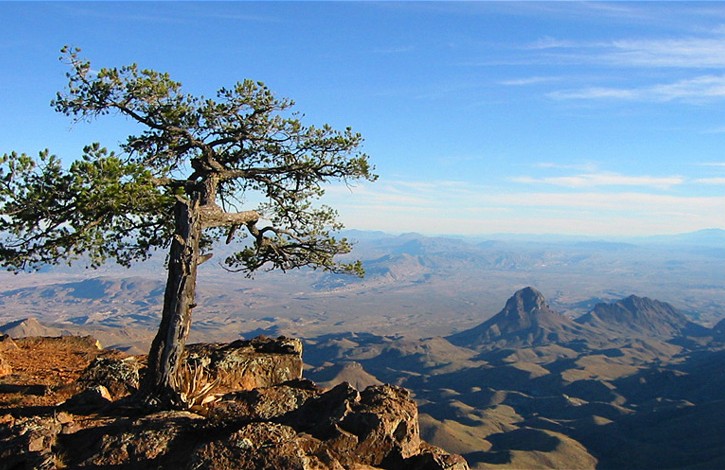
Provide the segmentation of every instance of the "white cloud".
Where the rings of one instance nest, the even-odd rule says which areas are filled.
[[[557,39],[549,36],[547,36],[538,39],[532,43],[525,46],[525,49],[541,50],[548,49],[573,48],[582,46],[581,44],[574,41]]]
[[[705,184],[710,185],[725,185],[725,177],[713,177],[709,178],[701,178],[694,181],[697,183]]]
[[[566,90],[555,91],[547,94],[548,97],[559,100],[576,100],[599,99],[608,99],[631,100],[637,99],[640,94],[637,90],[632,90],[601,87],[586,87],[586,88]]]
[[[611,65],[621,65],[641,67],[655,67],[702,68],[721,67],[725,66],[725,42],[721,36],[704,38],[697,37],[670,39],[629,39],[613,41],[610,46],[610,50],[602,55],[600,59],[607,62]]]
[[[721,134],[725,133],[725,126],[721,126],[723,127],[715,127],[701,131],[702,134]]]
[[[618,67],[669,68],[719,68],[725,66],[725,43],[722,31],[711,31],[708,36],[696,37],[644,39],[618,39],[609,41],[581,42],[545,37],[525,46],[524,49],[545,51],[550,58],[563,62],[590,63]]]
[[[354,188],[353,192],[331,188],[329,204],[340,210],[341,218],[348,227],[396,232],[412,231],[434,234],[454,233],[465,234],[482,234],[495,232],[584,234],[597,235],[627,235],[683,232],[712,227],[725,227],[725,196],[697,197],[641,192],[595,192],[587,190],[560,192],[540,192],[514,187],[493,187],[453,181],[438,182],[426,181],[388,181],[381,185],[377,184]],[[625,177],[624,182],[634,183]],[[617,181],[622,181],[622,176],[618,175]]]
[[[569,163],[546,162],[540,162],[535,164],[536,168],[553,169],[576,170],[590,172],[595,172],[598,168],[598,164],[591,162],[579,163],[567,164]]]
[[[614,173],[604,172],[587,173],[569,176],[549,177],[533,177],[525,176],[512,178],[512,181],[524,184],[546,184],[574,188],[582,188],[602,186],[633,186],[648,187],[660,189],[666,189],[683,183],[684,179],[679,176],[658,177],[646,176],[631,176]]]
[[[506,86],[525,86],[538,84],[543,83],[548,83],[561,81],[562,77],[533,76],[533,77],[522,78],[516,79],[504,80],[499,83]]]
[[[714,99],[725,99],[725,75],[706,75],[668,83],[663,83],[640,87],[623,88],[593,87],[555,91],[548,94],[550,98],[561,100],[612,99],[623,100],[665,102],[674,101],[697,102]]]

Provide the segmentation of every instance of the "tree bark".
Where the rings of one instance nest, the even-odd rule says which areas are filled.
[[[180,405],[176,383],[177,372],[181,362],[185,344],[191,325],[192,310],[195,305],[195,293],[200,240],[202,229],[201,215],[198,201],[185,202],[177,201],[175,208],[175,233],[170,249],[168,272],[161,323],[149,353],[147,374],[141,391],[143,400],[150,404],[164,407]]]

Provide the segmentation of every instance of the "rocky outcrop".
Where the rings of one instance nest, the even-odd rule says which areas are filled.
[[[230,393],[225,395],[218,401],[208,406],[206,414],[212,419],[219,422],[238,422],[243,419],[250,422],[279,419],[287,414],[299,409],[311,399],[322,394],[322,390],[309,380],[297,380],[274,386]]]
[[[13,419],[11,415],[6,415],[6,419],[0,419],[0,460],[0,469],[56,469],[56,457],[52,447],[63,428],[60,416],[36,416],[20,419]]]
[[[6,420],[0,419],[0,468],[128,468],[141,469],[174,468],[243,469],[361,469],[376,468],[410,470],[468,470],[466,460],[420,441],[417,406],[406,389],[389,385],[371,386],[360,392],[346,382],[326,390],[301,377],[301,343],[296,340],[259,338],[225,345],[194,345],[189,348],[187,361],[218,377],[224,388],[233,390],[205,406],[196,406],[188,411],[167,411],[148,414],[128,401],[118,401],[118,396],[125,396],[137,386],[138,363],[134,358],[98,357],[83,372],[77,382],[80,392],[60,407],[51,407],[31,417],[6,415]]]
[[[192,344],[187,346],[185,361],[191,365],[204,368],[207,374],[218,381],[218,387],[227,391],[246,390],[270,386],[293,380],[301,379],[303,366],[302,355],[302,344],[300,340],[282,337],[275,339],[260,337],[251,340],[240,340],[225,344]]]
[[[370,387],[360,393],[345,382],[330,390],[318,389],[310,381],[296,381],[250,392],[238,392],[224,397],[205,411],[206,416],[180,411],[170,411],[134,418],[119,418],[100,426],[57,435],[54,448],[63,455],[64,465],[74,468],[94,468],[99,466],[146,469],[155,468],[259,469],[355,469],[372,468],[422,470],[450,469],[463,470],[469,468],[461,456],[453,456],[420,440],[417,407],[406,390],[388,385]],[[48,432],[60,430],[49,426]]]
[[[122,358],[99,356],[93,360],[89,366],[83,371],[77,382],[83,389],[90,389],[101,386],[105,388],[113,399],[118,399],[138,391],[140,379],[139,373],[141,366],[140,362],[134,357]]]
[[[405,460],[419,453],[421,443],[419,432],[417,407],[405,389],[388,385],[368,387],[361,393],[346,383],[342,383],[324,394],[309,400],[301,407],[280,420],[303,432],[325,441],[332,453],[337,456],[340,463],[348,466],[356,462],[388,468],[400,468]]]
[[[300,435],[291,427],[275,423],[263,422],[261,423],[249,424],[221,439],[204,444],[195,449],[190,460],[190,468],[200,468],[224,470],[233,468],[252,469],[302,469],[307,470],[344,469],[324,447],[322,442],[309,435]]]
[[[298,340],[281,337],[276,339],[261,337],[248,341],[242,340],[226,344],[193,344],[188,346],[185,353],[182,373],[180,379],[182,386],[187,392],[202,385],[210,384],[204,396],[185,397],[186,405],[191,406],[199,404],[207,397],[217,396],[230,392],[248,391],[300,379],[302,375],[302,343]],[[145,366],[145,358],[127,357],[123,358],[107,355],[103,355],[94,359],[82,373],[76,383],[81,389],[79,396],[68,401],[69,406],[84,406],[88,403],[92,404],[97,397],[115,400],[131,395],[139,389],[141,375]]]

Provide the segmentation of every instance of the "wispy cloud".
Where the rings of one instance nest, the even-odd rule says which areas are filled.
[[[679,176],[658,177],[646,176],[630,176],[607,172],[599,172],[597,173],[587,173],[569,176],[547,177],[533,177],[527,176],[515,177],[511,179],[514,182],[525,184],[542,184],[553,185],[572,188],[581,188],[605,186],[634,186],[647,187],[659,189],[668,189],[672,187],[683,183],[684,179]]]
[[[559,39],[547,36],[538,39],[531,43],[524,46],[525,49],[537,50],[552,49],[570,48],[581,47],[582,44],[574,41],[568,40]]]
[[[532,77],[504,80],[498,83],[502,85],[511,86],[526,86],[539,84],[544,83],[549,83],[562,81],[564,79],[561,77],[545,76],[536,76]]]
[[[540,162],[533,165],[537,168],[548,169],[575,170],[590,172],[594,172],[598,169],[598,165],[594,162],[574,163],[545,162],[544,162]]]
[[[554,192],[532,191],[530,187],[494,187],[454,181],[387,181],[382,184],[368,185],[354,188],[352,193],[346,189],[333,189],[327,193],[334,201],[332,205],[340,210],[342,220],[350,227],[393,231],[422,231],[428,233],[490,233],[494,231],[568,233],[611,235],[680,232],[715,226],[725,226],[725,196],[687,196],[640,191],[598,192],[588,188],[578,187],[579,191]],[[630,183],[664,184],[668,182],[648,177],[615,177],[610,176],[610,181]]]
[[[725,98],[725,75],[706,75],[668,83],[663,83],[640,87],[625,88],[591,87],[577,89],[563,90],[551,92],[547,96],[553,99],[562,100],[613,99],[624,100],[662,102],[679,101],[695,103],[708,100]]]
[[[376,54],[389,55],[401,54],[411,52],[415,50],[415,47],[410,45],[405,46],[392,46],[381,48],[375,48],[372,52]]]
[[[722,127],[715,127],[707,129],[701,131],[702,134],[721,134],[725,133],[725,126],[720,126]]]
[[[721,31],[714,31],[703,37],[644,39],[630,38],[588,42],[544,37],[522,47],[526,50],[542,51],[549,57],[563,62],[592,63],[601,66],[656,68],[717,68],[725,66],[725,34]]]
[[[640,39],[633,39],[617,40],[612,42],[609,49],[599,58],[613,65],[620,65],[642,67],[673,67],[702,68],[721,67],[725,66],[725,43],[722,36],[707,38],[689,38],[644,40]]]
[[[711,185],[725,185],[725,177],[712,177],[710,178],[701,178],[694,181],[697,183]]]
[[[722,30],[714,29],[695,36],[674,38],[670,37],[656,38],[626,38],[592,41],[578,41],[549,37],[544,37],[525,45],[523,49],[529,51],[531,63],[540,63],[547,60],[553,63],[578,65],[587,64],[608,68],[632,68],[646,70],[676,69],[678,74],[676,79],[645,83],[641,82],[644,75],[618,73],[591,77],[588,85],[555,90],[548,93],[548,97],[557,100],[604,100],[666,102],[674,101],[696,103],[725,99],[725,74],[708,72],[713,69],[725,69],[725,34]],[[506,85],[522,85],[540,83],[538,75],[530,79],[510,80],[502,83]],[[635,76],[640,82],[630,85],[607,86],[608,77],[616,77],[620,84],[624,80],[633,80]],[[689,77],[682,76],[699,69],[704,71]]]

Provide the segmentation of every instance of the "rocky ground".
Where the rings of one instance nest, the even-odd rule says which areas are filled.
[[[105,351],[91,337],[29,338],[13,340],[6,336],[0,343],[0,469],[45,468],[120,468],[357,469],[374,468],[409,469],[468,469],[465,459],[424,443],[420,438],[417,408],[406,389],[387,385],[372,386],[360,392],[346,382],[325,390],[302,378],[301,343],[291,339],[241,341],[224,345],[201,345],[190,348],[186,363],[183,388],[186,410],[146,412],[127,399],[138,386],[139,374],[143,374],[143,360],[115,351]]]

